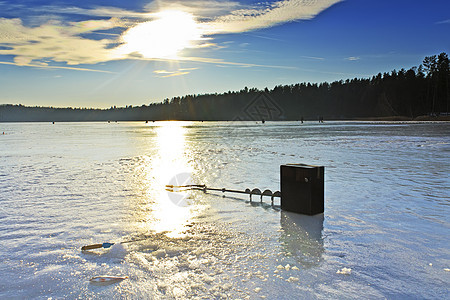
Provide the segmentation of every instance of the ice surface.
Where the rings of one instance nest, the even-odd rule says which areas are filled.
[[[442,123],[400,124],[338,122],[325,124],[286,122],[260,124],[228,122],[158,122],[147,124],[141,123],[114,123],[0,124],[9,134],[0,138],[0,268],[0,299],[90,298],[99,299],[181,299],[190,298],[271,299],[422,298],[449,299],[450,246],[448,241],[449,217],[450,126]],[[249,203],[247,197],[231,196],[223,198],[221,193],[186,192],[185,205],[178,207],[163,188],[175,175],[190,173],[193,181],[213,187],[270,189],[279,190],[279,165],[287,163],[304,163],[326,166],[325,214],[312,217],[283,212],[270,206],[270,201]],[[129,279],[107,286],[92,286],[89,279],[100,274],[129,276]],[[81,246],[106,242],[116,242],[111,248],[80,252]]]

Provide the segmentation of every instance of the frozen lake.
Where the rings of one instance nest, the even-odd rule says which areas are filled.
[[[76,298],[143,299],[227,298],[232,299],[314,299],[378,298],[399,299],[450,299],[450,123],[395,123],[339,122],[314,123],[282,122],[259,124],[252,122],[183,122],[125,123],[33,123],[24,124],[0,123],[0,168],[0,299],[72,299]],[[191,173],[193,183],[244,190],[248,188],[280,190],[279,166],[287,163],[303,163],[325,166],[325,214],[309,217],[284,212],[270,206],[270,197],[262,203],[249,203],[248,197],[196,191],[168,193],[164,186]],[[129,276],[125,281],[107,285],[94,285],[88,279],[99,275]],[[81,252],[81,246],[114,241],[112,248]]]

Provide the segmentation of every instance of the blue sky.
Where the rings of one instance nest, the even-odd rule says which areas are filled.
[[[218,1],[204,0],[182,1],[110,1],[104,0],[82,1],[65,0],[61,1],[0,1],[0,103],[63,107],[94,107],[107,108],[111,106],[140,105],[188,94],[218,93],[250,87],[261,88],[303,82],[323,82],[358,77],[369,77],[378,73],[419,65],[426,56],[450,51],[450,0],[415,1],[411,0],[350,0]]]

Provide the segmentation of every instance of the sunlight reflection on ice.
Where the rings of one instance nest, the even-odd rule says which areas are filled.
[[[192,168],[188,162],[185,135],[187,130],[186,125],[189,123],[183,122],[161,122],[161,125],[155,128],[157,136],[157,153],[155,157],[152,157],[151,164],[145,164],[146,183],[143,183],[148,187],[147,194],[147,198],[152,200],[151,206],[142,225],[147,229],[158,233],[162,232],[166,232],[167,236],[175,238],[182,237],[188,223],[193,216],[193,211],[191,205],[178,205],[180,201],[175,201],[165,189],[165,187],[173,178],[179,174],[191,174]]]

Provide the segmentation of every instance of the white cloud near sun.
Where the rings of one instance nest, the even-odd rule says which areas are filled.
[[[270,5],[266,2],[252,7],[247,7],[236,1],[217,1],[195,0],[193,1],[172,1],[168,3],[161,1],[154,1],[145,7],[149,12],[136,12],[110,7],[98,7],[93,9],[46,7],[49,14],[62,14],[59,19],[49,20],[37,26],[27,26],[18,18],[12,19],[0,18],[0,56],[5,55],[13,56],[15,61],[2,63],[45,68],[50,68],[57,63],[65,65],[72,69],[77,65],[92,65],[113,60],[130,59],[163,60],[170,59],[198,61],[209,63],[221,63],[220,59],[203,59],[199,57],[182,57],[183,49],[214,47],[214,36],[220,34],[245,32],[274,26],[292,21],[312,19],[322,11],[342,0],[287,0],[274,2]],[[80,22],[64,22],[61,18],[67,13],[96,17],[95,20],[88,20]],[[123,31],[119,36],[109,30]],[[110,17],[100,21],[98,17]],[[96,33],[96,38],[91,37]]]
[[[242,9],[234,11],[227,15],[218,18],[209,24],[211,34],[230,33],[237,33],[250,31],[274,26],[292,21],[301,20],[308,20],[314,18],[318,13],[343,0],[286,0],[276,2],[267,7],[247,9]]]
[[[50,21],[37,27],[27,27],[23,25],[20,19],[8,19],[0,18],[0,45],[3,46],[0,50],[0,55],[14,55],[14,61],[17,65],[24,66],[29,65],[33,62],[35,64],[46,64],[46,61],[62,62],[68,65],[91,64],[107,61],[113,59],[111,52],[108,48],[112,41],[107,39],[97,40],[85,38],[79,35],[101,30],[111,29],[118,26],[119,21],[115,19],[91,21],[87,21],[65,25],[57,21]]]

